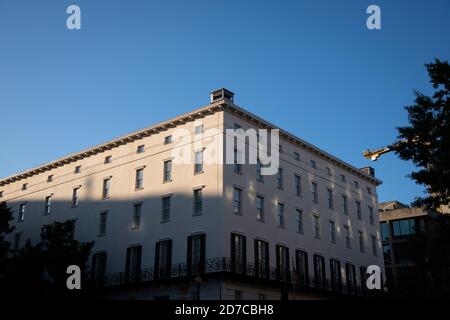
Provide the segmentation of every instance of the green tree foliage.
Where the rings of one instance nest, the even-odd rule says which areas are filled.
[[[409,125],[397,128],[399,133],[395,149],[396,154],[403,160],[410,160],[420,169],[411,173],[410,177],[417,183],[426,187],[428,195],[424,197],[417,197],[413,203],[414,206],[424,206],[430,209],[435,209],[442,205],[447,205],[450,201],[450,66],[448,62],[435,59],[434,63],[426,64],[427,69],[434,92],[431,96],[415,91],[415,104],[404,108],[408,111]]]

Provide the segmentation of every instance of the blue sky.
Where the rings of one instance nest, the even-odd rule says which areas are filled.
[[[395,199],[408,203],[424,191],[405,176],[414,168],[390,153],[373,164],[360,155],[365,148],[383,146],[395,140],[397,127],[408,123],[403,107],[413,102],[413,89],[419,89],[426,93],[431,90],[423,64],[437,57],[448,61],[450,53],[450,1],[277,1],[273,0],[219,1],[214,0],[166,1],[42,0],[38,1],[0,0],[0,148],[0,178],[12,174],[180,114],[208,103],[208,93],[213,89],[225,87],[235,92],[237,104],[358,167],[372,165],[384,183],[379,189],[380,201]],[[69,31],[66,27],[66,7],[71,4],[80,5],[82,15],[82,30]],[[366,29],[366,9],[372,3],[381,7],[382,30],[373,31]]]

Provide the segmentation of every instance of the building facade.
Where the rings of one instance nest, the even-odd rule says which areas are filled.
[[[90,276],[105,288],[103,293],[110,298],[161,299],[241,299],[320,298],[336,294],[362,295],[365,291],[366,266],[377,265],[384,270],[376,187],[381,183],[370,168],[358,169],[303,140],[280,129],[279,134],[279,169],[275,175],[261,175],[261,164],[220,163],[204,160],[209,156],[225,159],[227,135],[238,129],[278,129],[272,124],[237,106],[230,91],[221,89],[212,93],[210,104],[181,116],[35,168],[0,180],[0,201],[5,201],[14,211],[15,233],[9,236],[14,248],[20,248],[26,239],[38,242],[41,227],[53,221],[76,220],[75,237],[81,241],[95,241],[90,264]],[[180,150],[191,155],[192,162],[180,163],[176,160]],[[247,139],[244,144],[247,151],[259,147]]]

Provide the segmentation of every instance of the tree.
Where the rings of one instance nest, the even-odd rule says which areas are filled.
[[[5,240],[5,236],[13,231],[15,229],[9,224],[13,219],[13,213],[11,209],[7,207],[6,203],[2,202],[0,205],[0,282],[2,282],[4,275],[10,247],[10,243]]]
[[[426,186],[427,196],[416,198],[412,205],[420,207],[424,206],[430,209],[436,209],[443,205],[449,204],[450,200],[450,66],[448,62],[437,59],[432,63],[425,65],[429,75],[431,84],[435,90],[431,97],[415,90],[415,104],[404,108],[408,111],[409,125],[397,128],[399,134],[394,149],[397,155],[404,160],[410,160],[420,169],[409,174],[416,183]]]

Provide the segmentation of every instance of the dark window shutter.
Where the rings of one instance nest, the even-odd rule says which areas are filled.
[[[186,258],[187,264],[187,275],[191,275],[192,271],[192,236],[188,236],[187,241],[187,260]]]
[[[131,247],[129,247],[128,249],[127,247],[126,258],[125,275],[125,282],[128,282],[130,273],[130,265],[131,251]]]
[[[243,249],[242,266],[242,273],[245,274],[246,274],[246,268],[247,254],[246,237],[244,236],[242,236]]]
[[[282,279],[281,278],[280,265],[280,258],[279,254],[280,250],[280,245],[276,245],[275,247],[276,251],[276,275],[278,280]]]
[[[139,245],[136,250],[137,250],[137,257],[136,270],[134,270],[136,275],[135,280],[140,280],[141,267],[141,263],[142,247],[143,246]]]
[[[206,238],[205,234],[201,234],[200,236],[199,234],[200,240],[200,248],[201,246],[200,261],[199,272],[202,273],[204,273],[205,269],[205,261],[206,243]]]
[[[287,247],[285,247],[285,252],[286,264],[284,272],[286,273],[286,280],[289,284],[290,280],[290,261],[289,248]]]
[[[265,256],[266,262],[266,278],[270,278],[270,270],[269,253],[269,245],[266,241],[265,245],[266,257]]]
[[[156,242],[155,247],[154,267],[154,276],[155,278],[159,278],[159,273],[160,275],[159,269],[159,265],[160,263],[159,258],[160,242]]]
[[[172,240],[168,240],[167,264],[166,269],[166,275],[169,277],[171,277],[171,273],[172,257]]]
[[[233,233],[231,233],[230,241],[230,245],[231,265],[231,272],[235,272],[235,266],[236,262],[235,255],[235,236],[237,236]]]
[[[254,239],[254,253],[255,271],[255,276],[257,277],[261,276],[259,274],[259,272],[261,268],[259,260],[258,250],[258,246],[259,240]]]
[[[97,260],[97,253],[92,255],[91,270],[91,279],[96,279]]]

